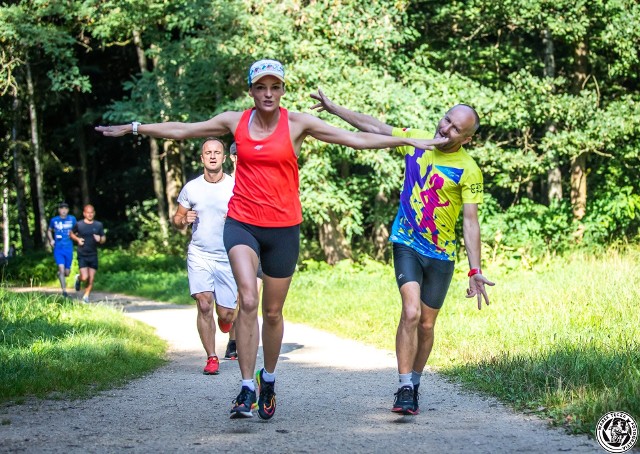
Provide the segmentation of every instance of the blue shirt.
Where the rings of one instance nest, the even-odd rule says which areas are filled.
[[[73,249],[73,243],[69,235],[69,234],[77,222],[75,217],[72,215],[67,215],[64,219],[58,216],[53,217],[50,222],[49,227],[53,232],[55,243],[54,249]]]

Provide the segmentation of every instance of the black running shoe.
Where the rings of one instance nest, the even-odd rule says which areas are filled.
[[[396,396],[394,402],[391,412],[400,413],[406,415],[411,415],[416,414],[414,410],[414,389],[410,386],[406,385],[399,388],[398,390],[394,395]]]
[[[80,291],[81,286],[80,275],[78,274],[76,274],[75,279],[75,286],[74,286],[76,291]]]
[[[240,418],[249,418],[253,416],[252,410],[256,408],[256,392],[251,390],[247,387],[243,386],[240,393],[237,397],[233,402],[234,406],[232,408],[230,412],[231,413],[230,417],[231,419]]]
[[[418,414],[419,412],[419,397],[420,399],[419,388],[420,384],[415,384],[413,390],[413,394],[414,410],[414,414]]]
[[[258,404],[258,415],[261,419],[268,420],[274,416],[276,408],[276,395],[274,389],[275,382],[267,382],[262,379],[262,373],[264,369],[262,369],[256,373],[256,381],[259,395]]]
[[[226,359],[231,360],[235,360],[239,357],[238,356],[236,348],[236,341],[234,340],[229,340],[224,357]]]

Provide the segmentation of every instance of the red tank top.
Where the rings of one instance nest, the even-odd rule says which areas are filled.
[[[280,117],[275,130],[270,136],[262,140],[254,140],[249,135],[249,120],[253,109],[244,111],[235,132],[238,161],[235,186],[228,208],[228,216],[238,221],[262,227],[289,227],[302,223],[302,213],[299,195],[299,182],[297,158],[290,137],[288,118],[288,111],[280,107]]]

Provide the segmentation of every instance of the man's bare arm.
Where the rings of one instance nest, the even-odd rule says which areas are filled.
[[[317,93],[313,93],[309,96],[319,102],[310,108],[320,111],[325,111],[339,117],[359,130],[365,132],[391,136],[393,127],[369,115],[353,111],[332,102],[319,88]]]
[[[300,113],[290,113],[290,121],[295,124],[295,131],[301,131],[300,137],[303,138],[308,135],[327,143],[343,145],[356,149],[381,149],[402,146],[411,146],[422,149],[432,149],[434,146],[447,143],[448,139],[420,139],[382,135],[372,133],[347,131],[330,125],[320,119],[308,114]]]
[[[189,224],[194,222],[197,217],[197,212],[190,210],[179,204],[178,203],[178,208],[172,218],[172,223],[177,230],[182,230],[186,228]]]
[[[478,204],[465,203],[463,206],[463,232],[465,247],[467,253],[470,269],[480,269],[481,265],[481,245],[480,228],[478,218]],[[488,306],[489,299],[484,286],[487,285],[493,286],[495,284],[487,279],[480,273],[469,277],[469,286],[467,290],[467,298],[477,297],[478,309],[481,309],[483,299]]]

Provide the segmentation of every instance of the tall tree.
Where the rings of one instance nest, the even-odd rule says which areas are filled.
[[[26,100],[30,129],[30,139],[32,151],[34,174],[30,180],[35,189],[32,193],[35,218],[35,239],[38,246],[47,245],[46,236],[47,223],[46,219],[42,140],[41,132],[44,128],[40,121],[39,111],[45,108],[44,97],[39,96],[40,87],[45,85],[44,91],[61,92],[72,90],[88,91],[90,87],[87,77],[80,74],[73,48],[76,43],[74,31],[86,17],[83,3],[79,1],[61,2],[42,2],[34,0],[22,0],[13,4],[0,6],[0,39],[9,51],[0,53],[0,65],[3,69],[0,81],[3,94],[8,86],[14,86],[14,95]],[[35,71],[36,67],[45,68],[46,77],[39,71]],[[16,74],[22,77],[12,77]]]
[[[154,191],[157,201],[158,213],[158,217],[162,235],[165,239],[168,238],[169,227],[168,220],[167,204],[165,199],[164,184],[162,176],[162,168],[160,160],[160,156],[158,140],[152,138],[148,138],[150,151],[150,164]],[[145,51],[139,30],[135,29],[132,31],[133,37],[133,41],[135,45],[141,72],[143,76],[149,72]]]

